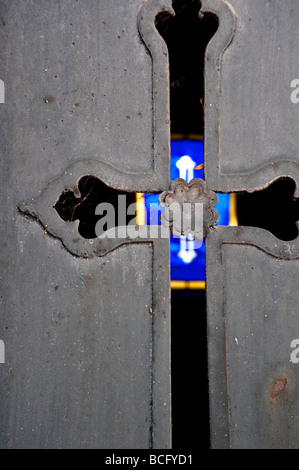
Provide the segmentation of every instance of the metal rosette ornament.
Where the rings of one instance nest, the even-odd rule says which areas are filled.
[[[159,202],[164,211],[161,215],[160,219],[162,224],[170,229],[170,232],[175,236],[184,236],[188,234],[194,237],[195,241],[200,241],[206,236],[210,229],[216,225],[219,220],[220,216],[218,212],[214,207],[218,202],[218,197],[216,193],[211,190],[207,189],[205,181],[199,178],[194,178],[188,184],[183,178],[178,178],[172,181],[170,189],[163,192],[159,195]]]

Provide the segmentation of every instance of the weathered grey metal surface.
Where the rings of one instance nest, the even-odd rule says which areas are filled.
[[[14,146],[21,145],[33,151],[35,143],[41,156],[39,168],[46,183],[62,174],[61,155],[63,155],[64,171],[75,162],[97,162],[99,177],[108,184],[122,189],[141,190],[163,190],[169,183],[169,134],[168,71],[167,48],[154,27],[154,18],[165,2],[102,0],[49,2],[43,1],[24,2],[19,0],[9,1],[2,0],[0,6],[5,25],[1,24],[2,60],[7,66],[1,70],[6,85],[7,105],[13,101],[12,112],[6,107],[6,116],[13,113],[13,121],[19,130],[15,137]],[[32,133],[24,132],[24,118]],[[148,44],[154,33],[155,42]],[[104,166],[101,162],[109,163],[109,170]],[[37,169],[33,165],[31,175]],[[27,165],[33,162],[27,159]]]
[[[299,323],[298,311],[299,239],[291,242],[284,242],[277,239],[265,230],[248,227],[219,227],[207,236],[207,290],[209,363],[211,426],[211,443],[214,448],[298,448],[299,405],[297,392],[299,385],[299,365],[290,362],[291,342],[298,337]],[[287,379],[286,386],[276,397],[272,396],[276,381]]]
[[[290,362],[291,343],[296,337],[299,326],[298,313],[298,300],[299,238],[290,242],[283,242],[264,230],[246,227],[218,227],[206,237],[206,261],[211,427],[211,446],[217,448],[298,448],[298,403],[296,391],[299,385],[299,366]],[[207,47],[205,63],[205,174],[207,185],[217,192],[250,191],[267,186],[280,176],[291,176],[297,184],[296,195],[299,196],[299,136],[298,131],[299,107],[291,101],[291,84],[297,75],[297,61],[296,44],[298,40],[299,3],[294,0],[279,1],[203,0],[201,11],[210,11],[219,17],[219,28]]]
[[[71,242],[84,246],[93,244],[76,234],[76,223],[63,222],[52,208],[62,189],[75,189],[78,178],[85,174],[93,174],[117,189],[144,190],[161,190],[169,185],[168,97],[166,86],[161,95],[154,88],[153,72],[167,70],[167,56],[157,47],[151,55],[141,38],[139,30],[149,35],[154,28],[152,11],[146,14],[147,2],[114,0],[46,1],[0,0],[1,77],[6,89],[5,104],[0,104],[1,226],[1,298],[0,337],[5,343],[6,360],[0,371],[0,448],[125,448],[170,447],[170,389],[169,240],[155,240],[116,248],[117,244],[109,247],[113,251],[100,258],[107,250],[97,252],[90,250],[91,257],[84,260],[82,250],[75,256],[66,250],[59,239],[72,232],[75,236]],[[39,197],[41,224],[25,217],[18,209],[26,201]],[[62,237],[50,228],[55,217],[60,228],[65,224]],[[156,117],[159,116],[159,132],[166,131],[163,141],[156,134]],[[145,7],[145,21],[139,17]],[[158,10],[163,2],[156,2],[154,6]],[[159,80],[168,80],[167,74]]]
[[[298,77],[298,61],[297,46],[299,38],[299,4],[297,0],[271,1],[249,0],[202,0],[202,11],[212,12],[219,17],[219,28],[207,47],[205,67],[206,74],[205,83],[205,177],[210,188],[216,191],[228,192],[242,190],[252,190],[266,186],[272,181],[280,176],[291,176],[297,183],[297,195],[299,195],[299,135],[298,130],[299,106],[291,102],[291,82]]]

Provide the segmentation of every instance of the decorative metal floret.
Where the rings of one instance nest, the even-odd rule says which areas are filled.
[[[159,200],[160,204],[165,210],[161,215],[161,223],[165,226],[170,228],[172,234],[177,236],[189,234],[193,236],[195,240],[199,241],[206,236],[210,228],[215,226],[220,217],[217,211],[214,207],[218,201],[218,197],[215,192],[206,188],[206,182],[199,178],[194,178],[188,184],[183,178],[178,178],[171,182],[171,188],[163,192],[159,195]]]

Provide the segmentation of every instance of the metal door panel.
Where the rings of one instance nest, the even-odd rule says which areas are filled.
[[[217,15],[219,19],[219,28],[207,47],[205,65],[205,174],[209,187],[214,190],[228,192],[242,190],[252,190],[267,186],[272,181],[280,176],[291,176],[298,184],[299,176],[298,172],[299,164],[298,156],[299,138],[298,129],[299,107],[290,100],[293,92],[292,83],[298,76],[297,45],[299,38],[299,3],[295,0],[285,0],[282,5],[280,1],[238,0],[203,0],[201,12],[209,11]]]
[[[217,227],[206,238],[206,260],[211,424],[211,445],[216,448],[297,448],[298,422],[298,405],[295,391],[298,386],[297,365],[290,362],[291,344],[298,329],[298,239],[286,242],[279,240],[266,231],[250,227]],[[299,107],[290,100],[293,89],[291,85],[297,74],[298,4],[295,0],[280,1],[203,0],[201,11],[215,14],[219,19],[219,28],[207,47],[205,61],[205,176],[208,187],[219,192],[248,191],[264,188],[280,177],[287,176],[294,179],[298,197],[298,137]]]
[[[298,426],[298,403],[296,391],[299,385],[298,364],[291,362],[292,344],[299,327],[298,305],[299,241],[283,242],[262,229],[243,227],[218,227],[217,231],[208,235],[207,252],[207,276],[210,389],[212,446],[216,448],[298,448],[297,430]]]
[[[161,1],[156,3],[141,17],[143,2],[139,0],[36,1],[0,1],[1,77],[5,83],[5,104],[0,104],[1,224],[1,302],[0,337],[5,343],[5,363],[1,365],[0,448],[129,448],[170,447],[170,382],[169,241],[160,239],[130,240],[86,240],[78,234],[78,222],[63,222],[53,206],[63,190],[69,189],[78,193],[77,182],[82,175],[93,175],[114,188],[135,191],[164,189],[169,181],[169,125],[167,87],[153,101],[153,70],[167,70],[167,58],[162,54],[159,62],[162,40],[151,55],[141,36],[141,29],[146,39],[155,30],[153,12],[161,7]],[[156,134],[155,129],[157,115],[165,117]],[[167,129],[162,140],[157,137],[163,129]]]

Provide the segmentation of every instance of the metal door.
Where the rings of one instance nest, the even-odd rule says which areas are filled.
[[[78,232],[78,221],[64,221],[54,207],[62,194],[70,190],[79,198],[78,184],[83,176],[90,175],[118,191],[161,191],[169,186],[169,120],[167,48],[154,27],[155,14],[164,8],[162,1],[122,0],[0,0],[1,78],[6,99],[0,104],[1,224],[1,304],[0,337],[5,356],[0,366],[0,448],[167,448],[171,446],[170,417],[170,378],[169,239],[85,239]]]
[[[206,238],[209,365],[211,428],[211,442],[213,448],[298,448],[299,408],[298,394],[299,370],[297,355],[299,323],[298,308],[299,240],[281,241],[266,230],[253,227],[219,227]],[[299,25],[299,3],[295,0],[278,1],[240,0],[203,0],[201,11],[216,14],[219,20],[219,28],[206,49],[205,104],[205,173],[207,184],[211,189],[221,192],[245,191],[250,192],[266,187],[279,177],[291,177],[297,185],[296,194],[298,198],[299,164],[299,135],[298,131],[299,107],[297,96],[298,88],[298,58],[297,49]]]
[[[0,366],[1,370],[0,442],[1,448],[162,448],[171,446],[170,396],[169,240],[150,236],[141,238],[87,239],[80,236],[78,221],[63,221],[54,206],[67,191],[80,200],[80,180],[88,175],[121,192],[161,192],[169,187],[169,88],[167,49],[154,25],[157,12],[173,13],[171,0],[50,0],[0,0],[1,69],[0,73],[1,252]],[[264,230],[253,227],[218,227],[206,236],[211,447],[250,448],[297,448],[299,375],[296,351],[298,334],[298,239],[284,242]],[[298,183],[298,66],[295,46],[298,41],[298,6],[296,0],[266,0],[201,0],[201,13],[212,13],[219,18],[219,28],[207,47],[205,66],[205,178],[208,188],[218,192],[255,191],[286,175]]]

